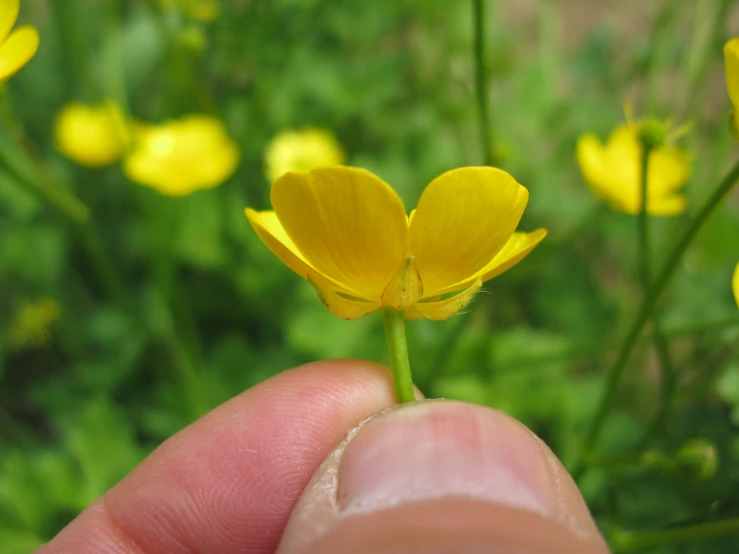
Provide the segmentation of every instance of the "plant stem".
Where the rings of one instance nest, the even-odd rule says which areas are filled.
[[[721,521],[717,521],[657,531],[641,532],[616,531],[611,538],[610,544],[615,552],[623,552],[632,551],[667,545],[694,542],[739,533],[739,517]]]
[[[649,244],[648,205],[648,186],[649,160],[652,150],[651,146],[642,142],[641,155],[641,188],[640,192],[641,196],[641,207],[638,217],[638,261],[640,277],[645,295],[649,289],[650,284],[649,253],[650,248]]]
[[[572,472],[576,479],[584,471],[584,459],[589,456],[600,435],[604,422],[613,402],[617,388],[631,353],[643,328],[651,316],[654,307],[678,266],[683,255],[705,222],[739,179],[739,162],[736,162],[701,209],[692,220],[690,224],[671,252],[655,280],[650,287],[623,341],[618,355],[607,372],[606,383],[595,414],[585,435],[582,451],[573,467]]]
[[[492,149],[492,143],[487,94],[488,87],[485,63],[485,7],[484,0],[473,0],[473,13],[474,35],[473,49],[475,60],[475,82],[480,138],[480,144],[482,151],[482,159],[484,164],[490,166],[494,165],[494,159]]]
[[[681,119],[698,118],[699,101],[706,82],[706,73],[713,54],[713,46],[719,39],[728,20],[728,14],[733,0],[704,0],[695,3],[695,22],[693,37],[687,59],[686,76],[685,81],[689,83],[688,91],[683,110]]]
[[[397,402],[402,403],[415,401],[415,395],[408,355],[408,351],[405,332],[405,317],[403,312],[390,308],[384,308],[383,313],[389,360],[392,371]]]
[[[660,375],[660,402],[654,418],[645,435],[644,442],[656,431],[660,429],[664,424],[670,411],[675,380],[674,370],[669,350],[669,346],[662,331],[658,312],[655,307],[651,318],[653,327],[652,340],[659,359]],[[648,210],[649,172],[649,163],[652,151],[651,145],[646,141],[642,141],[641,164],[642,185],[641,190],[641,208],[638,219],[639,266],[644,296],[648,294],[651,282],[651,275],[649,263],[650,257],[649,222]]]
[[[649,113],[653,112],[657,104],[658,90],[660,82],[660,64],[664,61],[668,45],[667,32],[675,19],[681,3],[672,0],[664,0],[655,18],[649,34],[651,38],[647,56],[646,67],[645,104]]]

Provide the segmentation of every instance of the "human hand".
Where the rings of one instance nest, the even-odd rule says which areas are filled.
[[[165,442],[125,478],[39,550],[38,554],[111,552],[122,553],[234,552],[294,554],[325,553],[539,553],[597,554],[608,552],[575,484],[551,451],[520,422],[488,408],[454,401],[430,400],[388,408],[394,404],[391,378],[383,366],[355,360],[317,362],[279,374],[222,405]]]

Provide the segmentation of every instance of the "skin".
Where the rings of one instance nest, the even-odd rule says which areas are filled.
[[[394,403],[390,373],[385,367],[355,359],[311,363],[282,373],[228,401],[166,441],[128,475],[37,552],[41,554],[70,553],[147,553],[212,552],[216,553],[451,552],[527,553],[540,552],[602,553],[607,551],[574,483],[548,449],[521,424],[488,408],[450,401],[424,401],[388,410]],[[473,461],[477,452],[493,446],[497,456],[490,464],[513,464],[542,483],[546,513],[527,508],[525,500],[516,499],[517,487],[505,493],[502,501],[454,490],[432,499],[419,496],[370,509],[355,510],[349,500],[372,485],[368,479],[385,479],[384,469],[373,474],[373,453],[399,439],[408,444],[407,437],[392,437],[396,430],[426,442],[421,448],[444,446]],[[453,477],[455,456],[441,469]],[[482,465],[475,470],[498,475]],[[403,449],[413,456],[413,443]]]

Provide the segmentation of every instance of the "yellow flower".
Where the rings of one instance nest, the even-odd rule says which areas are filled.
[[[736,135],[739,128],[739,112],[737,108],[739,107],[739,38],[734,38],[726,43],[724,47],[725,73],[726,84],[731,103],[733,107],[732,116],[732,129]]]
[[[156,126],[143,126],[135,134],[134,146],[124,160],[124,172],[133,181],[152,188],[163,194],[173,196],[186,196],[198,190],[217,187],[230,177],[237,168],[240,157],[238,147],[230,137],[223,123],[216,118],[204,115],[191,115]]]
[[[426,187],[415,210],[407,218],[403,202],[389,185],[366,170],[342,166],[315,169],[307,173],[288,173],[275,181],[271,191],[272,211],[246,210],[246,215],[257,234],[270,250],[291,269],[314,285],[327,308],[342,318],[353,319],[387,306],[404,311],[406,318],[445,319],[461,311],[479,290],[482,283],[500,274],[520,261],[546,236],[546,230],[540,229],[530,233],[514,232],[528,201],[528,191],[503,170],[486,167],[469,167],[449,171],[436,178]],[[444,295],[461,290],[450,298]]]
[[[38,31],[33,26],[22,26],[11,32],[19,13],[20,0],[0,0],[0,83],[6,81],[24,66],[36,53],[39,43]]]
[[[283,131],[273,138],[267,146],[265,156],[266,167],[265,171],[269,181],[274,181],[279,177],[290,171],[295,172],[304,172],[321,167],[341,165],[345,162],[345,153],[333,134],[326,130],[311,128],[296,131]]]
[[[36,301],[23,304],[15,315],[10,327],[9,342],[11,348],[19,349],[25,346],[40,347],[48,342],[49,334],[48,327],[59,318],[60,308],[57,302],[50,298],[42,298]]]
[[[198,21],[209,22],[213,21],[218,17],[220,9],[218,0],[159,0],[160,5],[164,7],[177,7],[185,13],[189,17]]]
[[[120,106],[110,100],[97,105],[71,104],[64,106],[57,116],[55,123],[55,139],[57,149],[68,158],[82,165],[93,167],[100,167],[114,163],[121,157],[128,141],[125,120]]]
[[[737,305],[739,306],[739,262],[736,267],[733,275],[732,284],[733,291]]]
[[[596,196],[609,203],[613,209],[635,215],[641,211],[641,157],[642,147],[639,140],[639,125],[626,124],[617,128],[611,135],[605,145],[591,132],[580,137],[577,146],[577,157],[584,179]],[[652,150],[649,161],[647,210],[650,215],[663,216],[674,216],[685,212],[687,208],[686,199],[679,191],[690,175],[690,162],[688,154],[674,146],[663,146]]]

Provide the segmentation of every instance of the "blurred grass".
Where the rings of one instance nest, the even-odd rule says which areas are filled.
[[[37,57],[7,85],[6,97],[50,173],[83,200],[124,285],[131,309],[115,304],[100,282],[74,229],[6,172],[0,174],[0,516],[0,552],[25,552],[51,536],[158,444],[207,409],[279,371],[313,359],[348,356],[386,362],[382,323],[375,315],[346,323],[322,308],[313,291],[268,252],[242,217],[244,206],[269,207],[263,157],[265,145],[279,131],[313,125],[333,130],[348,153],[350,164],[368,168],[395,186],[408,207],[414,205],[426,183],[444,170],[493,157],[532,192],[522,228],[548,227],[551,236],[524,262],[490,283],[463,320],[409,322],[411,361],[417,383],[427,395],[460,398],[501,408],[531,426],[567,462],[579,446],[616,346],[640,299],[634,218],[604,210],[584,186],[574,159],[575,139],[586,130],[604,136],[623,120],[622,99],[633,97],[639,114],[693,121],[694,128],[685,142],[694,153],[694,173],[687,188],[692,212],[703,202],[736,154],[726,125],[729,105],[723,89],[721,48],[739,17],[729,1],[604,3],[594,15],[585,1],[490,2],[486,52],[493,153],[481,152],[475,100],[471,3],[424,0],[397,2],[290,0],[221,2],[221,17],[208,25],[156,13],[148,2],[24,1],[21,20],[38,26],[43,40]],[[662,303],[663,323],[679,373],[677,404],[663,434],[638,445],[652,415],[659,389],[654,354],[644,341],[631,362],[598,450],[606,457],[650,448],[672,453],[689,438],[701,437],[714,444],[720,461],[717,473],[705,481],[641,464],[626,467],[594,466],[581,484],[602,528],[654,529],[739,515],[739,316],[730,291],[730,272],[738,260],[739,197],[735,192],[699,235]],[[64,159],[52,146],[54,114],[68,101],[124,100],[133,117],[157,122],[194,111],[222,116],[243,152],[238,173],[220,188],[179,199],[161,197],[127,181],[118,167],[87,170]],[[45,345],[20,348],[10,341],[22,306],[52,297],[61,307]],[[653,221],[653,264],[660,263],[686,218]],[[730,552],[739,547],[739,539],[726,538],[659,552]],[[34,168],[12,146],[9,126],[0,127],[1,151],[12,152],[20,178],[34,178]],[[205,34],[205,50],[189,41],[194,27]],[[173,368],[189,363],[190,385]]]

